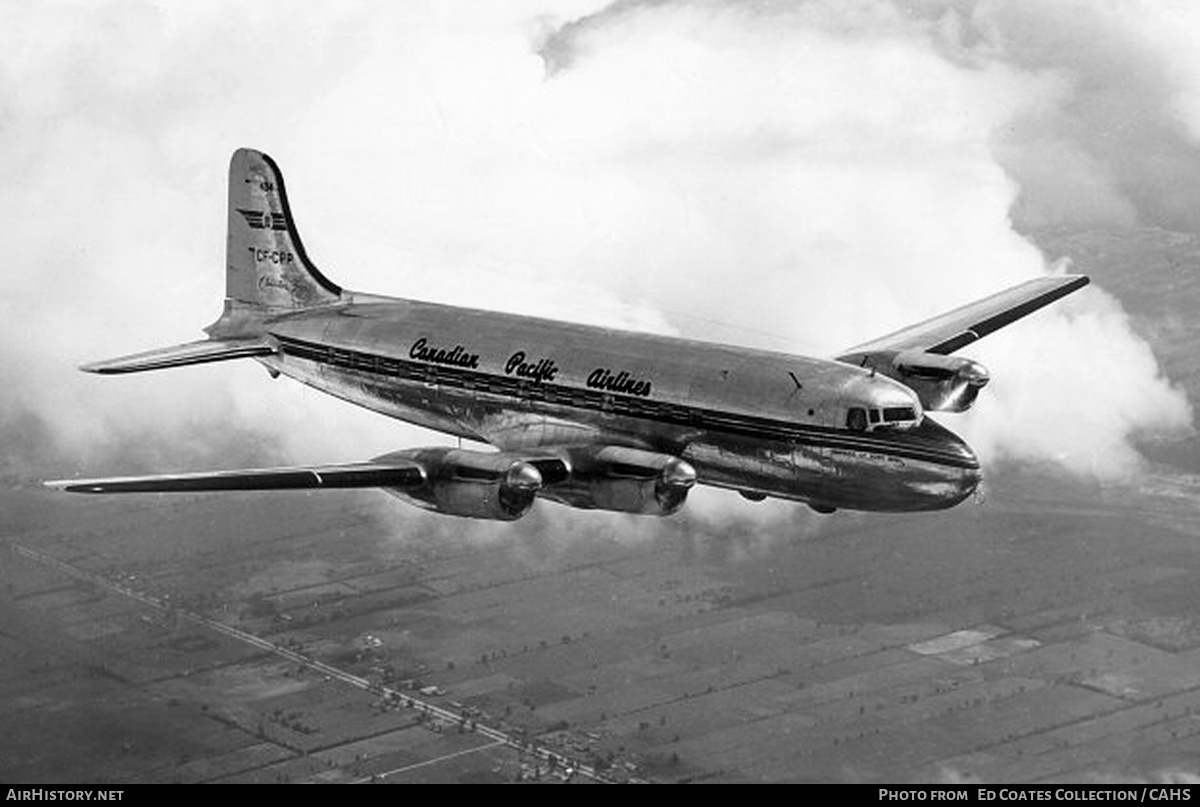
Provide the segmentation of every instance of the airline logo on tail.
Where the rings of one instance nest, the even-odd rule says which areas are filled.
[[[278,231],[286,231],[288,226],[286,217],[281,213],[273,213],[269,211],[257,211],[238,208],[237,212],[241,214],[249,226],[254,229],[266,229]]]

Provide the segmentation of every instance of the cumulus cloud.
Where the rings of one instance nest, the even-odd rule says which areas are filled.
[[[1091,224],[1124,227],[1140,224],[1195,231],[1200,200],[1200,163],[1196,161],[1200,116],[1200,63],[1194,48],[1185,46],[1200,29],[1200,15],[1192,3],[1168,2],[1151,5],[1133,1],[1098,4],[1081,0],[1058,0],[1048,3],[1031,0],[983,0],[967,3],[931,2],[918,4],[925,13],[956,21],[940,29],[946,52],[973,63],[1003,63],[1025,75],[1039,77],[1049,88],[1044,98],[1020,111],[997,134],[997,159],[1022,187],[1015,212],[1018,224],[1031,227]]]
[[[75,373],[77,362],[195,338],[219,311],[223,280],[225,160],[237,145],[260,147],[280,160],[307,249],[328,275],[351,288],[801,352],[829,353],[1046,271],[1043,257],[1012,223],[1179,226],[1194,189],[1198,70],[1169,46],[1188,13],[1172,5],[1160,14],[1135,4],[889,2],[528,2],[517,3],[257,4],[251,9],[218,4],[8,4],[0,13],[0,244],[4,251],[0,371],[22,382],[0,390],[0,418],[34,418],[58,455],[103,457],[106,450],[155,443],[163,450],[121,455],[132,471],[174,454],[172,467],[229,464],[203,446],[206,433],[267,435],[260,451],[300,462],[351,459],[440,439],[267,378],[249,362],[110,380]],[[985,456],[1047,459],[1086,471],[1134,467],[1131,438],[1143,430],[1186,427],[1191,414],[1110,296],[1094,292],[982,342],[974,352],[997,378],[974,415],[945,421],[979,441]]]
[[[1189,402],[1164,379],[1147,344],[1133,333],[1129,320],[1116,300],[1099,288],[1088,288],[1055,315],[1041,318],[1034,327],[997,334],[988,354],[989,367],[996,379],[962,426],[963,435],[969,438],[985,462],[1003,458],[1044,460],[1102,480],[1124,479],[1140,469],[1140,457],[1129,438],[1174,433],[1191,421]]]

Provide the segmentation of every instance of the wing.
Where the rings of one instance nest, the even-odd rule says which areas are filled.
[[[193,492],[330,488],[415,488],[425,483],[427,474],[420,463],[404,460],[383,462],[365,462],[330,465],[249,469],[182,474],[46,481],[46,487],[77,493]]]
[[[947,355],[1087,285],[1090,279],[1082,275],[1060,275],[1035,279],[848,350],[836,358],[840,361],[859,364],[876,355],[911,351]]]
[[[46,481],[47,486],[73,493],[107,494],[120,493],[205,492],[295,489],[377,488],[423,509],[459,516],[510,521],[520,518],[527,512],[544,484],[565,481],[571,472],[564,458],[539,454],[528,459],[512,454],[463,450],[443,446],[404,450],[381,456],[367,462],[331,465],[248,469],[185,474]]]

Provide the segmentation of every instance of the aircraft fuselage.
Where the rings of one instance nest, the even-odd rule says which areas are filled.
[[[844,508],[891,511],[935,510],[953,506],[971,494],[980,482],[979,462],[959,437],[925,417],[909,428],[887,426],[859,431],[847,428],[847,413],[854,407],[896,412],[908,407],[920,416],[920,404],[912,390],[888,377],[840,362],[406,300],[359,295],[348,302],[283,314],[262,323],[278,353],[257,358],[266,366],[325,392],[389,416],[510,451],[528,452],[574,445],[618,445],[677,455],[694,465],[701,483],[738,490],[750,497],[772,496],[808,502],[818,509]]]

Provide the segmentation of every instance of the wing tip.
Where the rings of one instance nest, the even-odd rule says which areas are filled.
[[[115,366],[111,360],[101,360],[78,365],[77,369],[83,372],[92,374],[105,375],[117,374],[128,371]]]
[[[56,480],[45,480],[41,483],[45,488],[61,492],[101,492],[98,490],[89,488],[86,482],[81,482],[80,480],[58,479]]]
[[[1065,297],[1089,285],[1091,281],[1089,276],[1082,274],[1063,274],[1059,275],[1051,275],[1037,280],[1044,282],[1048,279],[1051,283],[1049,287],[1043,294],[1046,299],[1046,304]]]
[[[1069,287],[1071,292],[1072,291],[1082,288],[1090,284],[1090,276],[1083,274],[1064,274],[1062,275],[1051,275],[1052,278],[1062,281],[1062,286]]]

